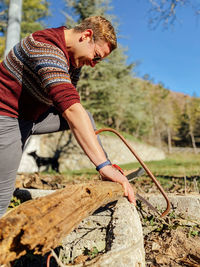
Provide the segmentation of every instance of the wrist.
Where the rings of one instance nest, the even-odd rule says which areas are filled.
[[[111,165],[112,165],[110,161],[111,160],[108,160],[96,166],[96,170],[99,171],[106,166]]]

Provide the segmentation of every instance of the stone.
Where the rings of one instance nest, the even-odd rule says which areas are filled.
[[[126,198],[121,198],[116,202],[110,203],[104,207],[98,209],[93,214],[82,221],[77,228],[63,239],[59,259],[60,257],[65,265],[73,261],[77,263],[75,266],[112,267],[134,267],[138,266],[145,267],[145,256],[142,226],[137,211],[133,204],[130,204]],[[27,199],[40,197],[55,192],[55,190],[22,189],[17,189],[18,197],[28,195]],[[92,258],[88,261],[88,257]],[[80,263],[81,259],[84,263]]]
[[[27,153],[34,151],[39,151],[40,149],[40,135],[36,135],[29,138],[29,139],[25,146],[25,150],[22,156],[22,157],[18,171],[19,173],[24,172],[37,172],[38,170],[38,168],[33,158],[34,157],[29,156]]]
[[[73,136],[68,146],[65,146],[69,138],[69,134],[67,130],[63,136],[62,133],[57,133],[42,135],[31,136],[24,152],[22,158],[18,172],[34,172],[38,171],[38,169],[33,158],[26,153],[37,150],[36,151],[39,156],[48,157],[52,157],[54,153],[57,149],[63,148],[61,155],[59,159],[59,171],[62,172],[68,170],[77,170],[85,168],[94,168],[94,166],[82,150]],[[137,161],[134,156],[120,139],[114,135],[112,136],[105,136],[102,133],[100,137],[105,150],[109,157],[112,162],[118,164],[123,164]],[[165,159],[165,154],[163,150],[157,148],[143,143],[137,142],[128,141],[128,142],[136,152],[140,156],[143,161],[160,160]],[[62,137],[60,141],[60,137]]]
[[[116,205],[108,206],[104,209],[97,210],[94,214],[83,221],[82,222],[75,231],[74,231],[63,240],[63,249],[60,257],[65,259],[65,264],[73,262],[76,257],[79,257],[85,253],[91,253],[92,249],[95,247],[100,255],[89,261],[86,261],[75,266],[111,267],[134,267],[138,266],[145,267],[145,254],[144,249],[142,227],[136,208],[124,198],[120,198]]]
[[[184,215],[184,218],[187,218],[196,220],[200,220],[200,196],[199,194],[193,195],[192,194],[188,195],[180,195],[168,194],[168,196],[174,210],[175,214],[182,215]],[[152,205],[158,207],[156,208],[161,209],[163,210],[166,206],[166,202],[162,195],[152,194],[145,194],[144,198],[148,199],[148,200]]]

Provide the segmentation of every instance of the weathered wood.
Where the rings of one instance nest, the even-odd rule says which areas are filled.
[[[120,184],[104,181],[100,182],[93,182],[81,184],[70,185],[63,189],[58,190],[53,194],[33,200],[27,201],[11,211],[0,220],[0,264],[5,264],[25,254],[27,250],[31,250],[34,249],[36,254],[44,254],[59,245],[63,237],[69,233],[86,217],[93,213],[99,207],[117,199],[125,194],[122,187]]]

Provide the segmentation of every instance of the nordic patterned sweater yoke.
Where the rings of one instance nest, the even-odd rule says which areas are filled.
[[[12,117],[19,117],[31,120],[35,120],[52,105],[56,107],[61,113],[75,103],[79,103],[80,99],[77,91],[75,87],[80,74],[80,69],[76,69],[70,66],[70,60],[66,48],[64,36],[64,31],[65,27],[59,27],[36,32],[28,36],[15,46],[0,65],[0,115],[4,115]]]

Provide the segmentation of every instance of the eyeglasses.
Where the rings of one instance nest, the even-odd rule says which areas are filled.
[[[96,63],[99,63],[102,59],[102,57],[100,56],[95,56],[92,61]]]
[[[95,50],[95,56],[92,61],[96,63],[99,63],[102,59],[101,55],[99,55]],[[93,40],[95,46],[95,39],[93,35]],[[95,47],[96,49],[96,46]]]

